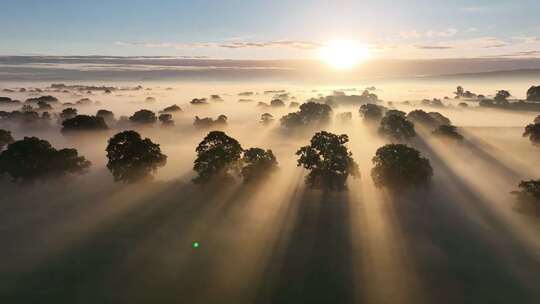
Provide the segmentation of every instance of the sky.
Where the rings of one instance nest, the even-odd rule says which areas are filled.
[[[264,1],[218,0],[177,1],[109,0],[78,1],[60,0],[0,0],[0,55],[106,55],[129,56],[199,56],[223,59],[303,59],[317,56],[319,49],[330,41],[342,39],[352,40],[369,48],[371,57],[405,59],[501,57],[540,57],[540,23],[538,19],[540,0],[478,0],[474,1],[456,0],[451,1],[435,0],[366,0],[362,1],[328,0],[299,1],[281,0]]]

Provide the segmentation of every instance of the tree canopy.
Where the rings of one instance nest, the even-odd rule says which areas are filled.
[[[308,102],[301,105],[299,111],[287,114],[280,119],[281,125],[286,128],[291,128],[311,126],[315,126],[324,124],[330,121],[330,115],[332,111],[331,107],[326,104],[317,103],[313,102]]]
[[[258,179],[266,176],[274,171],[278,168],[278,163],[272,151],[273,150],[266,150],[259,148],[250,148],[244,151],[242,159],[242,165],[241,174],[244,179],[244,182],[250,182],[258,180]]]
[[[118,133],[108,140],[108,145],[106,149],[108,161],[107,167],[111,172],[115,181],[120,181],[129,183],[152,177],[159,167],[163,167],[166,163],[168,157],[162,153],[159,144],[154,143],[148,138],[143,138],[135,131],[130,130]]]
[[[382,119],[379,127],[378,132],[381,135],[389,138],[392,140],[401,141],[408,140],[416,135],[414,124],[403,116],[394,114],[387,113]]]
[[[346,181],[349,175],[356,177],[360,176],[358,166],[352,157],[352,154],[345,145],[349,140],[347,134],[337,135],[326,131],[322,131],[315,134],[312,138],[309,145],[300,148],[296,153],[299,157],[297,164],[311,171],[306,178],[306,184],[315,189],[331,190],[342,190],[346,188]]]
[[[528,89],[526,94],[527,98],[527,101],[540,101],[540,85],[538,86],[532,86]]]
[[[516,195],[516,210],[520,212],[532,214],[540,217],[540,180],[531,180],[527,181],[521,181],[518,186],[519,190],[511,192],[512,194]]]
[[[535,145],[540,145],[540,123],[533,123],[535,124],[530,124],[525,127],[525,130],[523,134],[522,133],[523,137],[529,137],[530,141]]]
[[[83,173],[90,167],[91,163],[82,156],[79,157],[77,149],[64,149],[56,150],[48,141],[40,139],[36,137],[24,137],[24,139],[16,141],[8,145],[7,149],[0,154],[0,173],[5,173],[11,176],[14,181],[22,181],[29,182],[51,178],[60,177],[71,174],[78,174]]]
[[[239,142],[235,139],[227,135],[221,131],[210,131],[207,135],[199,144],[196,149],[197,157],[194,162],[194,166],[193,168],[198,174],[193,180],[194,183],[199,184],[204,184],[216,177],[226,178],[230,177],[230,173],[239,169],[239,162],[243,150]]]
[[[157,118],[154,112],[153,112],[149,110],[144,109],[137,111],[130,117],[129,118],[130,121],[139,124],[152,124],[156,122]]]
[[[84,115],[78,115],[72,118],[64,120],[62,123],[63,128],[62,129],[63,132],[74,131],[96,131],[107,130],[108,128],[103,117]]]
[[[377,187],[383,187],[396,191],[428,186],[433,174],[433,170],[428,159],[421,156],[420,152],[415,149],[402,144],[388,144],[378,149],[372,160],[374,167],[371,172],[372,179]]]
[[[384,107],[379,106],[375,104],[369,103],[368,104],[364,104],[360,106],[359,114],[363,117],[364,121],[378,121],[382,118],[384,111]]]
[[[463,141],[463,136],[457,132],[457,128],[455,126],[449,125],[442,125],[435,129],[432,133],[433,135],[440,138],[444,139],[448,139],[456,141]]]
[[[7,145],[13,142],[14,142],[14,140],[12,136],[10,131],[2,129],[0,129],[0,151],[4,149]]]

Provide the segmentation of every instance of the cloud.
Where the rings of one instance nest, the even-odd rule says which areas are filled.
[[[434,45],[415,45],[414,47],[418,49],[436,50],[443,50],[450,49],[454,49],[454,47],[452,46]]]
[[[253,42],[226,42],[220,43],[214,42],[192,43],[175,43],[161,42],[157,43],[141,42],[124,42],[120,41],[116,42],[116,45],[125,46],[132,46],[152,48],[166,48],[185,49],[208,48],[223,48],[232,49],[255,48],[286,48],[304,50],[312,50],[317,49],[323,46],[323,44],[316,42],[296,40],[275,40],[277,41]]]
[[[399,36],[404,39],[425,38],[447,38],[455,36],[455,35],[460,31],[454,28],[449,28],[445,30],[438,30],[440,31],[434,30],[430,30],[423,32],[418,31],[416,30],[404,31],[399,33]]]

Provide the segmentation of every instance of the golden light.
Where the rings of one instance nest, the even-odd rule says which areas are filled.
[[[320,58],[325,62],[331,66],[337,69],[349,69],[353,67],[360,62],[368,59],[369,55],[369,51],[367,47],[350,40],[336,40],[326,44],[323,48],[320,49]]]

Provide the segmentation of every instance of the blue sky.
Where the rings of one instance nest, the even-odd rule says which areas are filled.
[[[1,7],[0,14],[0,55],[159,55],[254,59],[269,58],[310,58],[315,56],[318,46],[334,39],[351,39],[369,46],[374,57],[411,58],[479,57],[502,56],[537,56],[540,49],[540,23],[537,15],[540,10],[540,0],[516,0],[512,1],[492,0],[472,1],[458,0],[450,1],[434,0],[320,1],[253,0],[249,1],[230,0],[210,1],[206,0],[188,1],[157,0],[153,1],[99,0],[90,1],[44,0],[0,0]]]

